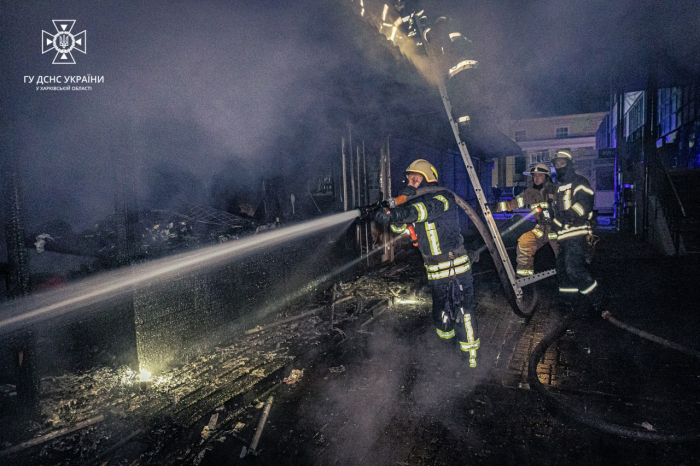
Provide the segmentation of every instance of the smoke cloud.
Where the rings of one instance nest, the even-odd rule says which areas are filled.
[[[180,174],[172,180],[187,179],[195,198],[205,200],[222,180],[255,189],[262,177],[285,173],[289,182],[303,182],[314,170],[326,170],[339,150],[339,138],[351,126],[369,142],[389,133],[439,141],[446,128],[437,91],[354,11],[355,2],[220,2],[98,2],[80,0],[68,2],[22,2],[5,5],[0,19],[3,35],[0,57],[5,65],[0,92],[4,127],[3,158],[16,157],[20,163],[30,226],[59,217],[80,228],[112,212],[120,173],[128,180],[142,207],[155,207],[164,200],[163,173]],[[473,41],[484,83],[482,96],[494,120],[604,110],[607,97],[613,88],[638,89],[645,87],[650,70],[660,85],[698,74],[700,32],[693,22],[700,14],[700,3],[688,0],[659,3],[654,1],[592,2],[559,1],[523,2],[512,0],[501,2],[441,0],[421,4],[431,19],[447,13],[455,29]],[[52,66],[52,53],[41,55],[41,30],[53,31],[52,18],[75,18],[75,32],[87,31],[87,54],[76,53],[76,66]],[[36,85],[23,82],[25,76],[104,76],[105,81],[86,92],[36,91]]]

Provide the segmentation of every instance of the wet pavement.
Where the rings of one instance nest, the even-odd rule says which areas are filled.
[[[547,387],[546,398],[530,387],[527,377],[528,358],[539,341],[564,319],[554,303],[557,282],[551,278],[538,283],[539,307],[530,321],[518,318],[509,308],[487,258],[474,265],[480,340],[479,367],[472,370],[455,345],[438,339],[430,320],[430,298],[425,287],[420,257],[412,251],[398,255],[395,265],[371,272],[344,287],[351,298],[334,310],[336,330],[330,330],[328,309],[311,312],[306,318],[248,334],[248,340],[204,358],[207,374],[227,373],[227,367],[242,367],[236,383],[245,385],[244,374],[257,377],[247,392],[236,391],[227,401],[210,395],[186,408],[182,400],[202,391],[195,384],[201,373],[183,367],[178,371],[194,382],[173,399],[170,389],[128,405],[144,419],[139,423],[122,413],[120,430],[84,432],[62,438],[63,456],[56,455],[56,442],[11,458],[18,464],[292,464],[296,465],[631,464],[681,465],[700,464],[700,442],[654,442],[627,438],[579,424],[572,413],[633,431],[700,437],[700,362],[692,357],[637,337],[595,316],[574,320],[562,337],[549,348],[537,367],[538,380]],[[668,258],[658,255],[651,246],[620,234],[604,231],[592,269],[609,297],[608,308],[618,320],[697,351],[700,314],[696,311],[700,293],[697,283],[700,261],[692,256]],[[256,451],[241,458],[243,449],[250,446],[267,397],[274,397]],[[218,384],[214,395],[230,391],[223,377],[215,374],[205,385]],[[543,250],[536,265],[541,270],[551,265],[551,254]],[[171,413],[185,410],[200,421],[180,422]],[[268,363],[250,364],[248,352],[260,353]],[[159,412],[142,409],[161,399],[166,407]],[[381,296],[396,296],[395,304],[387,309],[380,302]],[[69,453],[93,441],[97,446],[80,450],[81,458]]]

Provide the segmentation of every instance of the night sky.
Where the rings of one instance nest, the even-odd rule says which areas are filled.
[[[278,2],[70,1],[1,2],[0,58],[3,62],[1,99],[3,159],[13,154],[19,161],[30,229],[50,220],[63,219],[78,230],[113,212],[117,172],[126,173],[141,207],[174,207],[182,201],[210,204],[213,185],[231,184],[254,191],[261,177],[282,173],[299,181],[337,155],[340,137],[350,124],[371,139],[384,133],[414,133],[431,125],[431,114],[445,126],[438,96],[407,64],[397,60],[357,18],[351,0]],[[496,119],[605,110],[611,88],[643,88],[651,63],[662,79],[682,79],[698,71],[700,1],[440,1],[424,2],[427,15],[450,14],[454,26],[473,41],[478,53],[492,113]],[[54,19],[76,19],[73,34],[85,30],[87,55],[74,50],[76,65],[52,65],[54,52],[41,53],[41,30],[54,34]],[[24,81],[24,76],[65,76],[104,76],[104,83],[93,84],[90,91],[43,91]]]

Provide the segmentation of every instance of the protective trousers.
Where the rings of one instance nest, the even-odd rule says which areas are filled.
[[[586,259],[588,252],[588,244],[586,235],[581,235],[559,241],[559,253],[556,260],[556,272],[559,284],[560,302],[564,307],[573,308],[581,296],[587,298],[594,310],[598,311],[602,302],[602,293],[596,281],[591,276],[586,267]]]
[[[556,240],[550,240],[549,237],[551,230],[549,227],[541,227],[537,224],[536,228],[519,236],[517,248],[516,269],[517,275],[524,277],[534,275],[534,260],[536,252],[548,242],[551,246],[556,256],[558,253],[558,244]]]
[[[476,352],[480,345],[480,341],[477,337],[477,324],[473,307],[473,280],[470,271],[447,280],[441,280],[437,283],[431,285],[431,289],[433,301],[432,315],[439,338],[446,340],[451,340],[456,336],[460,346],[460,350],[469,356],[470,367],[476,367]]]

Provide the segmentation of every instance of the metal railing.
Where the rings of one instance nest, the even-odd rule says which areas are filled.
[[[673,181],[662,159],[658,154],[654,154],[651,158],[651,186],[663,211],[666,222],[669,229],[676,254],[680,254],[681,235],[683,227],[687,218],[687,214]]]

